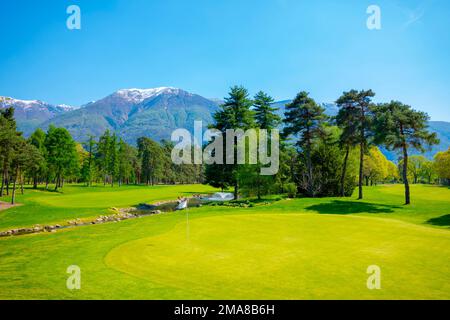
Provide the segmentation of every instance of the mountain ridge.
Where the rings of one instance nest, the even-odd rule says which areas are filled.
[[[15,115],[19,130],[23,131],[25,136],[29,136],[36,128],[47,129],[50,124],[68,129],[75,139],[82,142],[87,140],[90,135],[97,137],[107,130],[115,132],[127,142],[134,144],[139,137],[146,136],[158,141],[163,139],[170,140],[171,132],[178,128],[185,128],[192,132],[194,120],[202,120],[205,127],[213,121],[213,113],[218,109],[223,100],[217,99],[207,99],[197,94],[173,87],[158,87],[156,88],[141,89],[135,88],[118,90],[99,100],[90,102],[80,107],[76,107],[64,105],[54,105],[38,100],[23,100],[11,98],[0,97],[0,109],[12,105],[15,109]],[[441,143],[424,154],[430,159],[436,152],[447,150],[450,146],[450,122],[440,121],[429,121],[430,130],[437,133]],[[327,115],[332,116],[337,115],[338,107],[333,103],[321,103]],[[288,99],[274,102],[273,106],[279,108],[278,115],[283,116],[286,104],[292,101]],[[394,152],[383,149],[383,153],[391,160],[396,161],[398,157]]]
[[[121,89],[99,100],[88,104],[77,110],[69,112],[48,120],[39,126],[44,130],[51,124],[67,128],[76,140],[85,141],[89,135],[98,136],[107,130],[114,131],[127,142],[133,143],[141,136],[148,136],[158,141],[162,139],[170,140],[170,135],[172,131],[180,127],[192,129],[194,120],[201,120],[207,123],[212,123],[212,114],[218,109],[218,104],[199,95],[188,92],[181,89],[170,87],[162,87],[147,89]]]

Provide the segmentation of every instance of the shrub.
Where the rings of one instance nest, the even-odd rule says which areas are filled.
[[[295,198],[297,194],[297,186],[293,183],[289,183],[284,186],[284,188],[289,198]]]

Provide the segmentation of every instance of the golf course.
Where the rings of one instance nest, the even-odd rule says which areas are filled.
[[[412,185],[412,205],[403,206],[403,185],[380,185],[364,188],[365,200],[356,200],[355,196],[347,198],[303,198],[289,199],[283,196],[269,196],[258,201],[250,199],[247,205],[218,205],[208,204],[186,210],[156,214],[134,219],[62,229],[56,231],[0,238],[0,299],[450,299],[450,188],[429,185]],[[73,219],[86,219],[114,213],[111,208],[125,208],[144,203],[152,203],[200,194],[211,194],[218,190],[204,185],[88,187],[80,185],[67,185],[58,192],[27,188],[24,195],[17,194],[17,206],[0,211],[0,231],[30,226],[61,223]],[[81,271],[81,289],[69,290],[66,285],[67,267],[77,265]],[[381,289],[369,290],[367,286],[367,267],[377,265],[381,272]]]

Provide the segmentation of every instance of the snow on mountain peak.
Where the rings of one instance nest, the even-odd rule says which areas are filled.
[[[76,107],[64,104],[56,105],[52,105],[48,103],[38,100],[25,100],[17,99],[9,97],[0,97],[0,106],[5,107],[12,106],[20,108],[26,110],[30,109],[39,110],[45,110],[51,108],[57,108],[66,111],[74,110],[78,108]]]
[[[157,87],[159,88],[141,89],[136,88],[128,89],[123,89],[119,90],[115,93],[121,97],[129,100],[135,102],[141,102],[145,100],[156,96],[164,93],[175,94],[179,93],[180,89],[175,88],[171,87]]]
[[[0,97],[0,99],[2,102],[9,103],[18,103],[23,105],[27,105],[41,103],[37,100],[22,100],[9,97]]]
[[[40,106],[44,103],[38,100],[22,100],[9,97],[0,97],[0,105],[4,107],[10,106],[15,105],[13,106],[18,106],[24,109],[32,108],[33,107]]]
[[[67,111],[78,109],[79,107],[69,105],[65,104],[60,104],[55,107],[57,107],[63,109]]]

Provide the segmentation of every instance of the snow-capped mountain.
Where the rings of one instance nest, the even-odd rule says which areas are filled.
[[[40,126],[45,130],[49,124],[67,128],[78,141],[85,141],[89,135],[100,136],[106,129],[115,132],[128,142],[135,143],[137,138],[143,136],[148,136],[158,141],[162,139],[170,140],[171,132],[177,128],[183,128],[192,129],[195,120],[202,120],[206,125],[212,122],[212,114],[218,107],[218,103],[178,88],[166,87],[145,89],[121,89],[100,100],[86,104],[81,108],[58,116],[47,121]]]
[[[121,89],[115,92],[113,95],[127,100],[133,103],[140,103],[147,99],[152,98],[161,94],[178,94],[180,91],[180,89],[171,87],[157,87],[159,88],[141,89],[134,88],[132,89]]]
[[[75,110],[77,107],[61,104],[63,105],[54,105],[38,100],[23,100],[7,97],[0,96],[0,108],[14,107],[15,111],[15,116],[19,130],[23,131],[27,135],[31,133],[35,128],[44,122],[64,113]]]

